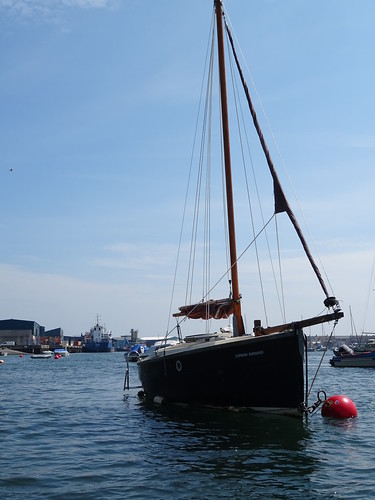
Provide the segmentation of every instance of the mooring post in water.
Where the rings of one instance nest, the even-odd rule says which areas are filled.
[[[126,368],[124,383],[124,387],[123,390],[129,390],[129,361],[127,357]]]

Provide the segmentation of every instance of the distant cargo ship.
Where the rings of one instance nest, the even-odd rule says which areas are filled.
[[[114,350],[112,339],[112,334],[110,330],[107,330],[105,326],[99,324],[99,318],[97,315],[97,320],[95,325],[90,330],[90,332],[85,334],[82,349],[83,352],[113,352]]]

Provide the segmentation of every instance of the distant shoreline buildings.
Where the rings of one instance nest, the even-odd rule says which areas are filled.
[[[49,330],[35,321],[15,319],[0,320],[0,347],[4,346],[16,349],[25,352],[35,352],[62,347],[66,348],[71,352],[82,352],[82,348],[85,336],[83,334],[78,336],[65,336],[62,328],[60,327]],[[327,336],[307,335],[307,345],[309,350],[321,350],[326,348],[328,343],[328,349],[332,349],[344,343],[350,344],[364,342],[375,339],[375,333],[365,333],[360,336],[355,336],[351,335],[341,336],[336,335],[329,340]],[[114,338],[113,343],[114,349],[118,351],[127,351],[131,345],[138,343],[143,343],[148,346],[153,345],[158,338],[152,337],[139,337],[138,330],[131,329],[129,335],[124,335],[119,338]]]
[[[62,328],[60,327],[49,330],[35,321],[30,320],[12,319],[0,320],[0,346],[12,348],[24,352],[33,352],[37,353],[46,350],[63,347],[67,348],[70,352],[82,352],[84,349],[85,336],[88,333],[75,336],[65,336]],[[112,338],[114,350],[124,351],[129,349],[130,345],[139,342],[143,342],[147,345],[153,343],[158,339],[152,338],[138,339],[138,330],[131,329],[130,334],[121,336],[121,338]]]

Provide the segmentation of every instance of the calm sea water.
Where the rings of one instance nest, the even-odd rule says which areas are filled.
[[[0,368],[0,451],[0,499],[36,498],[59,499],[129,499],[150,498],[154,499],[279,498],[372,498],[375,491],[375,434],[373,430],[375,402],[375,369],[337,369],[329,367],[327,354],[313,389],[314,399],[318,389],[324,388],[328,395],[342,393],[354,400],[358,410],[359,418],[342,421],[323,419],[319,411],[307,420],[295,418],[218,410],[175,407],[155,407],[139,400],[135,388],[124,398],[123,389],[125,362],[122,353],[76,354],[57,360],[32,359],[28,356],[6,356]],[[320,353],[311,353],[311,375],[320,361]],[[136,365],[130,365],[132,386],[139,385]]]

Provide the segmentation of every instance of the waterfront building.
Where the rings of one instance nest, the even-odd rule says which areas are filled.
[[[0,320],[0,345],[14,345],[27,346],[39,344],[40,341],[40,337],[44,335],[45,327],[40,325],[34,321],[14,319],[8,319],[6,320]]]

